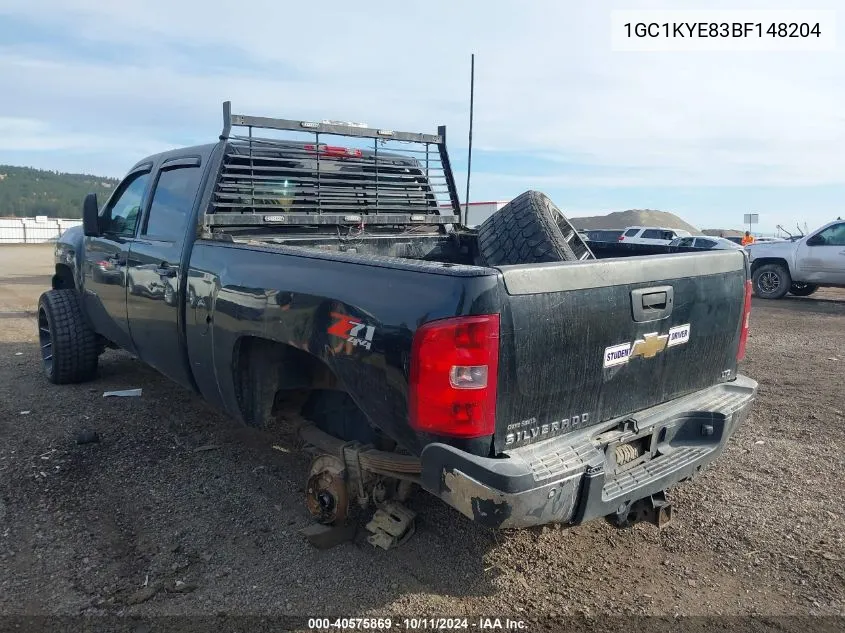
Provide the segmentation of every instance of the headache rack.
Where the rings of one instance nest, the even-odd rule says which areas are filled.
[[[355,124],[326,121],[318,122],[280,119],[232,114],[230,102],[223,103],[224,125],[220,139],[225,142],[225,153],[205,222],[210,227],[240,227],[254,225],[387,225],[430,224],[439,225],[460,223],[460,205],[446,146],[446,127],[440,126],[436,135],[370,128]],[[307,141],[257,137],[254,129],[307,133]],[[342,136],[354,139],[348,147],[327,142],[329,136]],[[247,135],[232,135],[232,126],[247,127]],[[443,207],[452,210],[452,214],[443,214]]]

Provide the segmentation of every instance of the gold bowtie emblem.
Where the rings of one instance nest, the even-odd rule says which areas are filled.
[[[644,335],[643,339],[637,339],[633,345],[629,357],[631,358],[639,356],[646,358],[652,358],[665,349],[669,338],[668,334],[664,335],[659,335],[655,333]]]

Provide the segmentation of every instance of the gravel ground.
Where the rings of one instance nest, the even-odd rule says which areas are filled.
[[[388,552],[373,548],[362,538],[327,551],[313,549],[297,531],[311,524],[302,503],[306,461],[287,437],[243,429],[122,351],[104,354],[99,378],[88,385],[50,386],[40,373],[35,319],[20,312],[33,309],[38,293],[49,285],[50,248],[0,248],[0,614],[124,615],[275,614],[363,616],[418,615],[463,616],[496,614],[535,621],[550,615],[797,615],[845,615],[845,538],[842,531],[845,452],[845,291],[823,290],[810,298],[754,303],[748,357],[740,370],[761,382],[753,415],[732,440],[725,454],[697,480],[674,488],[675,521],[662,531],[645,524],[622,532],[601,521],[572,529],[543,529],[496,533],[477,527],[438,501],[420,492],[409,505],[419,513],[417,534],[402,548]],[[141,398],[102,398],[105,390],[143,387]],[[98,431],[101,442],[78,445],[75,436],[84,428]]]

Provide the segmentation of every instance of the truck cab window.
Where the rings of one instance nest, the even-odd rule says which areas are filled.
[[[170,169],[161,172],[154,192],[150,209],[143,234],[148,237],[167,241],[181,241],[184,237],[186,226],[192,211],[202,170],[197,166],[189,166]]]
[[[140,213],[144,200],[144,196],[150,176],[149,171],[129,177],[133,179],[125,184],[123,190],[117,198],[107,209],[105,215],[109,219],[105,232],[111,234],[127,237],[133,237],[135,233]]]
[[[816,242],[820,245],[833,246],[845,246],[845,223],[835,224],[818,233],[814,240]]]

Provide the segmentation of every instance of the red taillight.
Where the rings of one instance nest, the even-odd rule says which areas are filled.
[[[483,315],[445,319],[426,323],[417,330],[413,339],[410,375],[409,411],[411,424],[416,430],[437,435],[471,438],[493,434],[495,426],[499,337],[499,315]]]
[[[305,150],[312,153],[318,153],[322,155],[341,158],[350,158],[348,157],[358,158],[362,157],[362,151],[359,149],[351,148],[347,148],[339,146],[331,146],[323,144],[316,146],[313,144],[307,144],[303,146]]]
[[[620,242],[624,241],[624,235],[620,235],[618,238],[619,243]]]
[[[752,295],[752,282],[747,279],[745,286],[745,292],[743,313],[739,345],[737,353],[737,361],[743,360],[745,356],[748,337]]]

